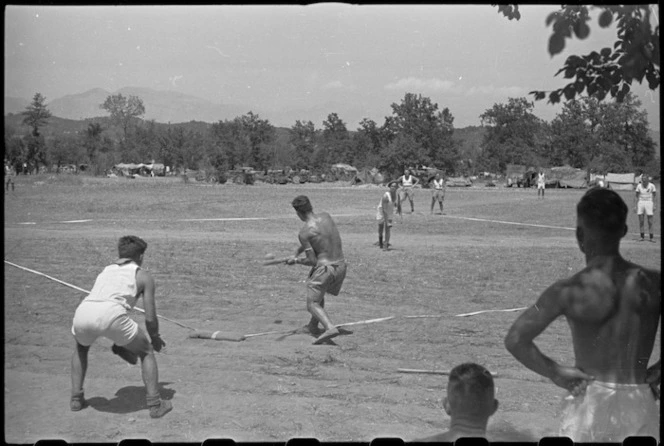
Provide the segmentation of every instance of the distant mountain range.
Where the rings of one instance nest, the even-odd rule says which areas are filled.
[[[165,123],[184,123],[194,121],[211,123],[232,119],[246,114],[251,111],[262,119],[268,119],[272,125],[291,128],[297,120],[312,121],[316,127],[320,127],[330,113],[338,113],[342,106],[336,103],[328,103],[305,109],[282,109],[277,112],[263,110],[238,104],[220,104],[194,96],[172,91],[133,87],[125,87],[114,92],[110,92],[100,88],[93,89],[80,94],[68,95],[55,99],[47,98],[46,103],[53,116],[75,120],[108,116],[107,112],[99,107],[109,95],[120,94],[126,97],[131,95],[139,97],[143,101],[146,111],[142,119]],[[4,115],[23,112],[32,99],[9,97],[4,97]],[[345,103],[342,107],[355,117],[349,120],[347,116],[338,115],[346,123],[349,130],[355,130],[363,115],[362,107],[349,107]]]
[[[291,128],[297,120],[313,122],[316,128],[320,128],[329,115],[340,108],[340,104],[328,103],[308,109],[296,110],[281,110],[273,116],[263,111],[235,104],[219,104],[194,96],[172,91],[159,91],[147,88],[125,87],[114,92],[110,92],[100,88],[93,89],[80,94],[69,95],[51,100],[47,99],[47,106],[53,116],[66,120],[81,121],[91,118],[107,117],[108,113],[99,106],[112,94],[121,94],[126,97],[131,95],[140,97],[145,106],[146,112],[143,118],[165,124],[188,123],[193,121],[207,123],[229,120],[247,114],[250,110],[276,127]],[[24,111],[32,99],[9,97],[4,97],[4,115],[18,114]],[[456,129],[457,136],[474,146],[478,146],[481,142],[482,128],[467,127],[466,135],[463,129]],[[660,150],[660,130],[650,132],[657,145],[656,151],[659,158]],[[358,125],[340,114],[339,116],[347,125],[349,131],[355,131]],[[349,110],[359,120],[362,115],[361,106]],[[348,110],[347,104],[343,109]]]
[[[100,106],[109,95],[120,94],[126,97],[131,96],[137,96],[143,101],[146,111],[144,120],[154,120],[161,123],[178,123],[194,121],[215,122],[222,120],[231,120],[238,116],[247,114],[250,110],[238,105],[217,104],[207,100],[193,96],[171,91],[158,91],[146,88],[130,87],[125,87],[114,92],[110,92],[99,88],[90,90],[80,94],[69,95],[51,100],[47,99],[47,105],[53,116],[66,119],[79,120],[109,115]],[[9,97],[4,97],[5,114],[22,112],[31,100]]]

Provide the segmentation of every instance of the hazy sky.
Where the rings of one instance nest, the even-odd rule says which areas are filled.
[[[559,6],[520,6],[521,21],[510,21],[489,5],[430,5],[386,6],[327,3],[307,6],[116,6],[98,7],[8,6],[5,11],[5,96],[30,98],[38,91],[49,100],[99,87],[111,92],[126,86],[178,91],[219,103],[244,105],[266,112],[260,116],[279,126],[292,126],[294,122],[279,122],[279,110],[302,109],[328,105],[353,131],[364,116],[380,124],[407,92],[426,95],[441,108],[449,107],[457,127],[480,124],[479,116],[496,103],[507,102],[508,97],[528,97],[528,91],[564,86],[564,78],[553,77],[569,54],[583,54],[614,44],[616,31],[599,29],[595,15],[588,40],[568,42],[564,54],[551,58],[546,51],[551,29],[545,26],[545,17]],[[652,129],[659,130],[659,92],[635,83],[632,88],[647,109]],[[534,113],[549,122],[560,109],[539,100]]]

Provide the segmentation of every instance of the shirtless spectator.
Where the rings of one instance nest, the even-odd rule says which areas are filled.
[[[493,378],[488,370],[478,364],[466,363],[455,367],[450,373],[447,388],[447,395],[443,401],[443,407],[445,411],[451,418],[449,431],[414,441],[416,442],[452,442],[462,437],[487,437],[486,431],[489,418],[495,413],[498,407],[498,402],[495,398],[495,390]]]
[[[660,321],[661,299],[661,273],[627,261],[619,253],[620,240],[627,233],[626,218],[629,210],[621,197],[611,189],[593,188],[584,195],[577,206],[577,223],[576,236],[580,250],[585,254],[586,267],[572,277],[558,281],[544,291],[535,304],[524,312],[513,324],[505,339],[506,348],[526,367],[549,379],[570,393],[564,400],[560,435],[569,437],[575,442],[622,442],[627,436],[651,436],[659,441],[659,406],[661,359],[648,367]],[[574,366],[561,365],[543,354],[533,342],[558,316],[564,316],[570,326],[575,358]]]

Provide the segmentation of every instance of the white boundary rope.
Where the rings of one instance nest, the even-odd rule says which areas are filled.
[[[455,317],[462,317],[473,316],[479,314],[493,312],[510,312],[521,311],[526,309],[529,307],[518,307],[520,308],[502,309],[484,310],[467,313],[464,313],[455,315]]]
[[[5,263],[15,267],[19,269],[27,271],[32,273],[38,275],[42,276],[66,286],[85,293],[89,294],[91,292],[84,289],[63,281],[38,271],[27,268],[8,261],[4,260]],[[162,319],[173,323],[180,326],[191,330],[195,330],[194,328],[174,320],[165,317],[157,314],[157,317]],[[143,309],[139,307],[134,307],[134,309],[142,313],[146,313]]]

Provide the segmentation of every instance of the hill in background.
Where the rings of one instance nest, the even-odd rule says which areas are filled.
[[[284,110],[279,114],[281,126],[272,121],[262,111],[232,104],[217,104],[198,97],[171,91],[158,91],[147,88],[125,87],[112,93],[100,88],[93,89],[80,94],[69,95],[49,101],[48,97],[46,103],[53,116],[44,130],[45,135],[67,134],[86,129],[92,119],[104,122],[109,114],[99,106],[112,94],[121,94],[126,97],[131,95],[140,97],[145,106],[146,112],[142,118],[166,125],[170,123],[183,125],[188,129],[197,131],[216,122],[230,120],[245,115],[250,111],[269,121],[278,128],[289,128],[297,121],[312,121],[317,128],[321,128],[323,122],[329,114],[334,112],[336,104],[331,103],[307,110]],[[462,157],[470,157],[478,151],[483,139],[484,129],[478,125],[455,129],[454,137],[460,144]],[[29,99],[10,97],[4,97],[5,126],[12,126],[18,130],[23,126],[21,114],[30,103]],[[656,154],[660,158],[660,131],[650,131],[651,135],[656,143]],[[349,131],[355,131],[352,125],[347,124]],[[346,122],[344,116],[339,117]]]

